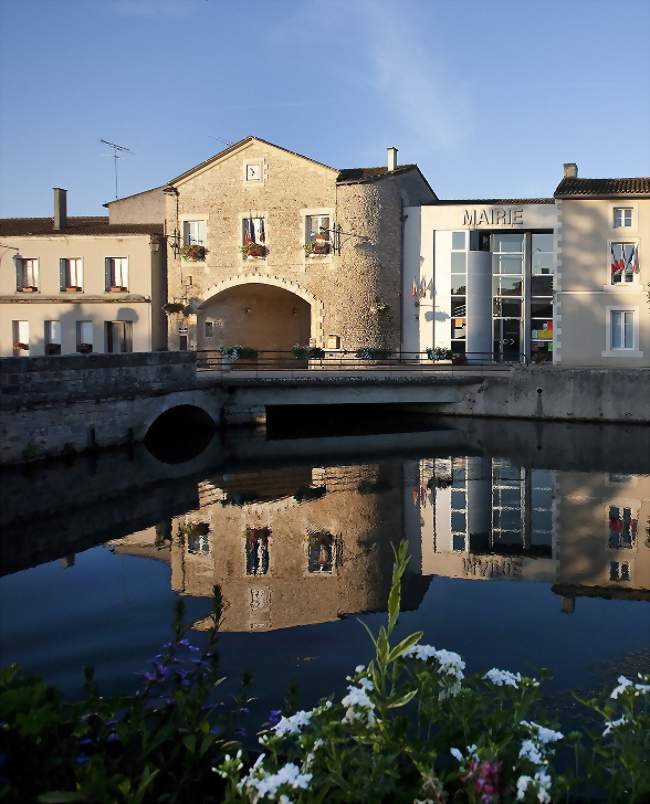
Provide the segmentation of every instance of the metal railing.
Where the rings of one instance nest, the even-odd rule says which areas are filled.
[[[506,370],[514,365],[525,364],[523,354],[502,355],[484,352],[475,352],[452,356],[447,359],[436,359],[428,351],[412,352],[398,350],[324,350],[324,354],[310,357],[298,356],[290,350],[254,350],[244,349],[237,356],[216,350],[197,350],[197,370],[275,372],[281,371],[320,372],[366,372],[371,371],[392,372],[468,371],[477,370]]]

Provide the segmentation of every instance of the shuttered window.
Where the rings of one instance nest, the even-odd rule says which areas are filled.
[[[128,288],[128,258],[124,257],[107,257],[105,260],[105,289],[108,291],[115,291],[120,290],[125,292]]]
[[[83,261],[81,257],[60,258],[60,287],[61,291],[79,291],[83,290]]]

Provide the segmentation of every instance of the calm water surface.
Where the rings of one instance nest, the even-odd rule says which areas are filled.
[[[82,665],[94,664],[103,691],[134,689],[149,659],[168,638],[174,598],[183,596],[196,639],[201,642],[213,585],[220,584],[227,602],[221,644],[224,674],[235,679],[246,669],[254,672],[260,708],[271,708],[283,698],[289,682],[298,681],[305,706],[344,683],[345,673],[370,656],[370,646],[357,617],[377,628],[382,620],[391,573],[391,544],[406,537],[412,554],[411,570],[404,583],[401,633],[422,628],[427,642],[461,652],[472,671],[498,666],[526,672],[543,665],[553,671],[552,693],[600,688],[618,675],[650,668],[650,428],[522,423],[452,419],[372,418],[330,420],[326,438],[307,423],[290,422],[295,437],[289,438],[282,416],[271,422],[270,435],[238,431],[216,436],[192,459],[169,438],[152,454],[145,448],[2,472],[2,539],[0,543],[0,638],[2,663],[15,662],[59,685],[70,697],[80,694]]]

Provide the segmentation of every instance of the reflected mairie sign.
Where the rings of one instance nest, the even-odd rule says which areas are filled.
[[[484,208],[465,209],[463,215],[463,226],[486,226],[503,225],[522,226],[524,223],[524,212],[523,207],[490,207]]]

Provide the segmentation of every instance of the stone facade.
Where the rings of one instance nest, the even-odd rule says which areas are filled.
[[[307,328],[309,344],[317,346],[333,346],[332,335],[340,339],[340,348],[353,349],[363,346],[399,348],[400,335],[401,210],[404,203],[418,203],[434,196],[416,168],[366,178],[342,179],[344,173],[255,138],[249,138],[169,183],[165,228],[177,249],[170,249],[168,278],[169,300],[191,306],[193,314],[172,314],[169,318],[169,347],[181,348],[181,336],[187,337],[187,347],[204,349],[240,344],[260,349],[290,349],[296,342],[296,328],[270,330],[270,317],[262,308],[256,286],[265,285],[276,290],[267,296],[286,308],[277,318],[301,317],[300,333]],[[332,252],[325,255],[305,254],[306,216],[327,214],[332,231]],[[206,259],[191,263],[178,253],[188,221],[204,222]],[[263,217],[266,257],[246,257],[241,254],[244,219]],[[260,180],[247,180],[248,165],[258,166]],[[310,310],[292,310],[291,298],[307,302]],[[237,298],[224,292],[241,286],[242,291]],[[227,320],[240,319],[240,327],[232,328]],[[206,337],[206,322],[212,323],[210,337]]]

